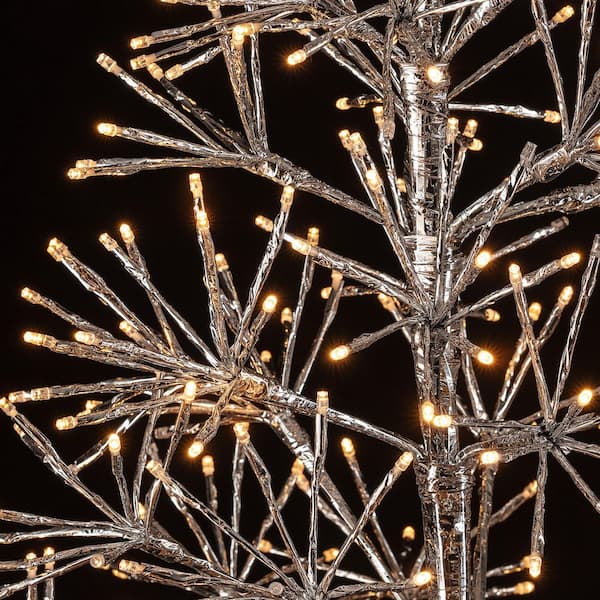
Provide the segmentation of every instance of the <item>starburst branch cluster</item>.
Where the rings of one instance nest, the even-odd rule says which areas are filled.
[[[269,236],[246,295],[239,294],[227,260],[215,247],[200,174],[194,171],[189,178],[208,305],[210,339],[204,339],[154,285],[130,225],[120,226],[121,243],[105,232],[99,240],[144,291],[156,320],[147,324],[91,269],[54,237],[47,252],[117,316],[118,333],[102,328],[27,287],[22,298],[51,312],[75,328],[73,341],[26,331],[25,342],[129,371],[128,376],[93,383],[53,386],[9,393],[0,403],[19,437],[59,478],[97,508],[105,520],[80,522],[1,509],[0,519],[29,529],[0,535],[1,544],[92,539],[94,543],[0,563],[0,570],[24,572],[25,578],[0,586],[0,598],[25,590],[33,600],[42,586],[44,597],[53,600],[55,578],[87,564],[126,578],[178,588],[204,598],[357,598],[370,597],[461,599],[523,595],[535,590],[529,579],[501,588],[488,580],[527,571],[534,580],[541,572],[544,549],[545,491],[550,453],[599,512],[600,500],[567,457],[573,452],[598,458],[598,446],[573,437],[599,426],[600,417],[586,410],[600,389],[586,388],[573,397],[565,394],[583,318],[596,282],[600,253],[600,236],[593,241],[574,304],[553,388],[540,356],[576,293],[566,286],[543,322],[541,305],[527,301],[526,290],[581,262],[578,251],[558,257],[528,273],[511,263],[507,284],[468,304],[462,296],[489,264],[566,229],[565,215],[494,251],[487,247],[496,225],[546,213],[575,213],[600,204],[598,179],[521,201],[519,194],[580,164],[595,176],[599,170],[600,122],[595,120],[600,94],[597,72],[586,87],[595,1],[583,2],[574,109],[569,110],[551,31],[575,16],[569,5],[549,17],[541,0],[532,0],[533,30],[456,85],[451,80],[451,62],[466,43],[512,3],[507,0],[465,0],[447,3],[384,2],[362,10],[351,0],[288,1],[163,0],[197,7],[207,18],[197,23],[140,36],[130,41],[133,50],[153,49],[132,59],[132,70],[146,69],[154,81],[144,84],[103,53],[97,63],[183,128],[188,138],[176,138],[129,126],[101,122],[97,132],[177,152],[173,157],[81,160],[67,173],[72,180],[166,168],[239,168],[272,181],[282,189],[275,217],[256,216],[255,224]],[[370,148],[360,133],[343,130],[338,135],[364,191],[364,201],[322,181],[270,149],[261,72],[261,35],[295,33],[301,43],[286,59],[291,68],[321,52],[365,86],[364,94],[336,100],[339,111],[372,109],[378,148]],[[322,389],[313,400],[303,393],[318,357],[324,352],[339,362],[395,334],[402,334],[413,351],[422,439],[414,440],[329,406],[329,393]],[[543,150],[528,142],[507,178],[455,215],[451,207],[468,154],[483,149],[473,117],[462,124],[454,114],[478,112],[541,120],[561,128],[561,142]],[[372,267],[322,245],[317,227],[304,234],[290,231],[289,218],[300,192],[314,195],[379,224],[399,264],[393,272]],[[545,108],[459,102],[460,94],[538,42],[543,47],[557,105]],[[393,448],[397,455],[378,486],[369,491],[352,438],[340,440],[362,507],[355,513],[325,466],[331,423]],[[476,364],[492,365],[495,356],[469,338],[469,319],[500,320],[495,304],[512,295],[521,331],[496,399],[483,398]],[[20,405],[80,396],[87,400],[82,411],[56,420],[59,431],[112,425],[114,432],[97,440],[84,454],[67,463],[47,436],[22,413]],[[411,525],[401,532],[405,550],[397,556],[376,511],[404,472],[414,467],[422,505],[425,544],[408,563],[416,533]],[[194,101],[176,81],[216,59],[224,61],[242,130],[236,131]],[[285,341],[279,362],[260,345],[279,304],[269,290],[272,268],[281,253],[290,250],[303,261],[296,305],[279,311]],[[487,568],[489,531],[530,500],[534,503],[530,553],[513,564]],[[332,348],[327,337],[341,302],[363,294],[375,297],[392,322]],[[495,477],[501,466],[533,452],[540,456],[537,477],[503,506],[493,511]],[[215,475],[218,461],[206,452],[225,426],[236,434],[231,471],[232,509],[227,516],[219,506]],[[331,285],[320,292],[325,304],[315,338],[302,362],[295,348],[317,268],[330,273]],[[275,489],[269,463],[252,441],[253,432],[267,429],[289,449],[294,463],[281,488]],[[253,477],[267,508],[253,538],[242,536],[244,479]],[[94,463],[108,459],[121,506],[114,508],[79,476]],[[186,488],[172,471],[183,450],[192,459],[200,458],[207,489],[203,498]],[[298,492],[308,498],[306,539],[298,540],[287,520],[286,504]],[[535,381],[539,411],[523,418],[508,418],[529,372]],[[197,546],[188,550],[161,521],[161,508],[168,501],[186,524]],[[122,445],[136,424],[145,424],[132,476],[124,467]],[[325,549],[319,527],[326,520],[338,530],[340,545]],[[348,568],[344,561],[354,547],[363,552],[365,572]],[[477,481],[481,489],[477,522],[470,516],[470,498]],[[396,142],[402,131],[407,139],[406,153],[400,157]],[[314,430],[306,431],[298,417],[311,417]],[[465,383],[466,398],[457,392],[459,382]]]

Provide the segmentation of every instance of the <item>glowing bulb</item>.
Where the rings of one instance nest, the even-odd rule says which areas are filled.
[[[303,474],[304,470],[304,465],[301,459],[295,459],[292,465],[291,472],[292,474],[297,476]]]
[[[291,324],[293,319],[293,312],[290,307],[286,307],[281,311],[281,315],[280,319],[282,324]]]
[[[92,568],[99,569],[103,568],[106,564],[104,556],[101,554],[95,554],[91,556],[89,563]]]
[[[447,143],[454,143],[458,134],[459,130],[459,122],[458,118],[454,117],[449,117],[447,123],[446,137]]]
[[[263,553],[267,553],[271,552],[272,548],[272,544],[269,540],[262,538],[259,542],[257,546],[258,550]]]
[[[283,207],[289,208],[293,200],[295,192],[295,187],[288,185],[283,187],[280,199],[280,202]]]
[[[57,430],[61,431],[70,430],[76,427],[78,423],[77,417],[72,416],[69,416],[60,418],[55,421],[55,426]]]
[[[270,219],[262,215],[257,215],[254,221],[256,226],[266,231],[271,232],[273,228],[273,221]]]
[[[378,127],[382,127],[384,124],[384,110],[382,106],[378,105],[378,106],[373,107],[372,111],[375,123],[376,123]]]
[[[542,309],[542,305],[538,302],[534,302],[529,305],[528,310],[528,314],[530,319],[534,322],[538,321],[541,315]]]
[[[483,143],[480,139],[474,138],[473,138],[471,142],[468,144],[467,148],[472,151],[481,151],[483,147]]]
[[[183,398],[184,402],[192,402],[195,398],[197,390],[197,384],[193,381],[188,381],[185,385],[183,391]]]
[[[414,460],[414,455],[408,451],[403,453],[396,461],[393,468],[395,472],[401,473],[407,470]]]
[[[579,263],[581,259],[581,254],[577,252],[572,252],[560,258],[560,265],[563,269],[567,269]]]
[[[430,65],[426,70],[426,75],[430,82],[436,85],[442,82],[444,78],[444,73],[438,66],[434,65]]]
[[[332,289],[330,286],[329,286],[321,289],[320,295],[322,299],[326,300],[330,297]]]
[[[31,288],[23,287],[20,293],[21,297],[31,303],[35,304],[40,302],[41,298],[40,294],[30,289]]]
[[[366,179],[368,187],[373,191],[377,191],[381,186],[381,180],[378,173],[376,169],[372,168],[367,170],[365,174]]]
[[[271,362],[272,358],[272,353],[268,350],[262,350],[260,354],[260,359],[263,363],[267,363]]]
[[[46,335],[36,332],[26,331],[23,335],[23,339],[26,343],[34,345],[39,346],[43,345],[43,340]]]
[[[148,47],[153,43],[153,37],[145,35],[143,36],[135,37],[130,40],[130,47],[134,50],[136,50]]]
[[[445,429],[449,428],[453,423],[453,419],[450,415],[444,414],[440,414],[433,417],[432,423],[436,428]]]
[[[406,181],[402,178],[401,177],[397,178],[396,183],[398,190],[401,193],[406,193],[407,189],[406,185]]]
[[[324,390],[318,390],[316,396],[316,410],[319,415],[325,415],[329,407],[329,396],[328,391]]]
[[[80,331],[76,331],[73,336],[76,341],[85,345],[93,346],[98,344],[99,340],[97,336],[92,332]]]
[[[195,214],[196,224],[199,229],[204,231],[209,229],[209,222],[207,212],[201,209],[195,209]]]
[[[347,110],[351,108],[350,103],[349,105],[349,100],[347,97],[337,98],[335,105],[338,110]]]
[[[204,450],[204,444],[199,440],[195,440],[189,445],[187,453],[190,458],[196,458],[202,454]]]
[[[233,429],[237,439],[241,444],[245,444],[249,442],[250,438],[249,433],[249,423],[245,422],[239,422],[234,424]]]
[[[52,238],[48,244],[47,251],[58,263],[64,259],[69,256],[69,251],[66,245],[56,238]]]
[[[135,241],[135,236],[133,231],[131,227],[126,223],[122,223],[119,227],[119,231],[124,243],[129,245]]]
[[[499,312],[493,309],[489,308],[487,308],[484,312],[484,317],[486,321],[495,322],[499,321],[501,318],[501,316]]]
[[[302,239],[298,238],[294,238],[291,244],[292,249],[300,253],[301,254],[306,255],[310,254],[311,248],[311,244],[306,241]]]
[[[272,314],[276,309],[278,301],[277,297],[274,295],[268,295],[263,302],[262,306],[262,310],[266,313]]]
[[[434,404],[430,401],[425,401],[421,407],[421,414],[422,418],[425,423],[431,423],[435,416],[435,408]]]
[[[577,397],[577,405],[582,408],[584,408],[589,405],[594,395],[592,390],[588,388],[584,388],[586,389],[581,390]]]
[[[192,195],[195,200],[201,200],[203,196],[203,188],[200,173],[193,173],[189,175],[189,185]]]
[[[531,593],[535,590],[535,583],[528,581],[523,581],[525,582],[520,582],[515,585],[512,592],[516,595],[525,595]]]
[[[480,453],[480,461],[482,465],[487,465],[487,466],[496,464],[500,461],[501,457],[499,452],[494,450],[488,450]]]
[[[478,128],[478,122],[474,119],[469,119],[466,124],[463,133],[464,136],[470,138],[474,138]]]
[[[340,443],[344,456],[349,458],[355,456],[355,448],[353,443],[351,439],[347,437],[343,437]]]
[[[306,60],[307,56],[305,50],[299,49],[287,56],[287,62],[290,66],[294,66],[303,62]]]
[[[413,582],[416,586],[421,587],[426,585],[430,583],[433,579],[433,575],[431,571],[427,570],[421,570],[413,576]]]
[[[140,575],[144,570],[144,566],[141,564],[135,561],[125,559],[121,559],[118,565],[119,570],[126,573]]]
[[[545,110],[544,113],[544,121],[550,123],[555,124],[560,123],[561,119],[560,113],[556,111],[550,110]]]
[[[492,253],[487,250],[483,250],[476,256],[475,261],[475,266],[479,269],[483,269],[488,265],[492,258]]]
[[[574,290],[572,286],[565,286],[561,291],[558,299],[558,303],[564,308],[571,300],[574,294]]]
[[[412,542],[415,540],[416,536],[416,532],[413,526],[409,525],[408,525],[403,528],[402,535],[402,539],[406,542]]]
[[[350,347],[347,345],[340,345],[331,350],[330,354],[330,358],[335,361],[339,361],[345,359],[350,355],[351,351]]]
[[[322,554],[323,558],[326,563],[330,563],[333,562],[338,555],[339,553],[339,549],[334,547],[327,549],[323,550]]]
[[[155,63],[152,63],[147,66],[147,69],[150,75],[155,79],[159,81],[165,76],[165,74],[162,68]]]
[[[45,549],[44,547],[43,555],[46,559],[51,558],[55,556],[55,549],[52,547],[46,547]],[[54,561],[50,561],[46,562],[44,567],[46,571],[50,571],[54,569],[55,563]]]
[[[365,143],[360,133],[359,132],[355,132],[350,135],[351,152],[359,156],[364,156],[367,152],[367,148]]]
[[[542,563],[542,559],[540,555],[536,554],[531,554],[528,558],[528,567],[529,573],[531,577],[536,578],[540,576],[541,572]]]
[[[116,125],[112,123],[106,123],[102,122],[97,125],[97,130],[99,134],[110,137],[114,137],[121,132],[121,128]]]
[[[476,357],[477,361],[482,364],[485,365],[489,365],[493,364],[494,360],[494,356],[488,351],[482,349],[477,352]]]
[[[552,18],[552,22],[558,24],[563,23],[574,15],[574,10],[572,6],[566,5],[559,10]]]
[[[350,133],[348,129],[343,129],[338,132],[338,135],[343,146],[346,150],[350,150],[351,148]]]
[[[214,460],[211,455],[205,455],[202,459],[201,463],[202,465],[202,469],[204,476],[208,477],[213,476],[215,471]]]
[[[215,261],[217,268],[218,272],[223,272],[229,270],[229,266],[225,256],[221,253],[217,253],[215,256]]]
[[[319,241],[320,233],[319,228],[315,227],[311,227],[308,229],[307,236],[307,241],[313,246],[314,246],[318,245]]]
[[[121,450],[121,443],[119,435],[114,433],[109,436],[108,441],[108,448],[112,456],[116,456],[120,454]]]
[[[117,242],[107,233],[102,233],[98,238],[100,242],[105,248],[105,249],[109,251],[113,251],[118,248]]]
[[[87,400],[85,404],[85,410],[89,412],[93,411],[97,407],[102,405],[103,403],[102,401],[94,400]]]
[[[522,491],[522,495],[525,499],[529,499],[533,497],[537,494],[538,489],[538,485],[536,480],[534,480],[528,484]]]
[[[176,64],[171,67],[165,72],[165,76],[170,82],[182,76],[185,72],[183,66],[180,64]]]

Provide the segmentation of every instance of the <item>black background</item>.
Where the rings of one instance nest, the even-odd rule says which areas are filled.
[[[83,260],[100,272],[128,304],[146,318],[148,310],[139,291],[96,240],[103,230],[116,235],[119,222],[131,222],[157,285],[207,339],[200,256],[195,245],[186,172],[168,171],[121,178],[68,182],[64,172],[78,158],[113,156],[160,156],[164,153],[117,140],[99,139],[93,125],[102,119],[190,138],[95,64],[96,53],[104,50],[125,66],[131,55],[127,42],[131,36],[205,18],[203,9],[164,5],[148,0],[122,2],[7,4],[3,9],[5,28],[2,44],[5,107],[3,112],[2,183],[3,188],[1,393],[53,383],[87,382],[124,373],[27,347],[19,340],[24,329],[42,330],[64,338],[72,332],[60,322],[19,300],[19,289],[26,284],[115,332],[116,320],[84,291],[44,251],[48,239],[56,234]],[[320,55],[290,71],[284,57],[301,43],[297,37],[263,38],[263,65],[271,147],[336,186],[364,198],[335,132],[344,127],[361,130],[371,148],[375,148],[370,112],[339,112],[333,107],[336,97],[364,93],[364,89]],[[395,335],[339,366],[321,359],[305,391],[310,396],[321,387],[329,388],[333,406],[416,438],[418,434],[411,360],[403,339]],[[600,530],[596,514],[557,465],[552,462],[548,489],[547,556],[537,598],[595,597],[596,540]],[[217,247],[227,255],[239,289],[247,289],[266,239],[251,223],[257,213],[275,216],[279,191],[276,185],[230,170],[203,172],[207,203]],[[22,447],[5,419],[0,437],[0,506],[71,518],[97,518],[76,496],[59,483]],[[466,206],[507,174],[527,139],[545,148],[559,141],[559,126],[492,116],[479,119],[484,151],[470,154],[456,196],[456,209]],[[301,235],[309,225],[320,226],[323,246],[398,273],[379,228],[309,195],[298,193],[289,230]],[[466,94],[463,99],[517,103],[541,109],[556,107],[542,49],[537,46]],[[459,54],[450,72],[457,82],[533,26],[526,2],[518,2]],[[504,319],[497,324],[473,323],[471,339],[496,353],[496,366],[480,371],[482,387],[490,398],[498,388],[518,330],[510,300],[499,304]],[[50,434],[68,462],[111,431],[110,427],[57,434],[50,430],[54,418],[81,411],[81,399],[65,400],[23,411]],[[181,79],[181,87],[201,104],[237,128],[229,86],[220,57],[200,72]],[[570,229],[516,256],[526,272],[575,248],[585,253],[597,228],[595,212],[572,217]],[[165,590],[113,582],[109,574],[84,571],[58,582],[58,598],[77,597],[85,585],[88,598],[160,597]],[[345,301],[326,342],[327,347],[387,324],[387,318],[375,300],[370,298]],[[491,534],[490,566],[517,561],[529,550],[530,505]],[[408,474],[384,503],[379,514],[393,546],[397,549],[403,525],[420,522],[413,478]],[[584,385],[598,385],[597,351],[598,301],[592,300],[566,393],[574,393]],[[283,305],[293,306],[302,264],[297,256],[284,251],[267,286],[278,293]],[[575,19],[555,31],[568,99],[574,96],[578,27]],[[535,460],[529,458],[500,470],[496,508],[535,477]],[[357,439],[360,459],[371,489],[393,461],[391,450]],[[292,461],[270,434],[258,428],[254,439],[273,471],[275,489]],[[316,291],[327,282],[327,273],[319,272],[298,348],[297,369],[306,353],[323,304]],[[358,512],[359,505],[336,443],[342,432],[333,429],[328,467]],[[224,515],[227,511],[228,468],[231,436],[226,431],[214,445]],[[552,278],[528,296],[549,308],[564,284],[577,282],[581,269]],[[489,244],[493,249],[552,219],[552,215],[498,228]],[[487,270],[467,296],[473,299],[506,283],[506,260]],[[544,353],[547,375],[552,387],[566,329],[566,318]],[[96,465],[83,479],[91,486],[117,501],[106,465]],[[257,494],[250,494],[242,528],[251,537],[265,510]],[[293,501],[288,514],[294,534],[302,541],[306,527],[304,498]],[[176,471],[197,492],[201,487],[199,469],[181,454]],[[519,418],[535,409],[534,387],[529,379],[512,413]],[[600,485],[595,462],[575,457],[571,458],[597,491]],[[592,180],[590,172],[575,168],[552,186]],[[188,534],[166,507],[164,517],[176,536],[188,543]],[[2,549],[2,559],[43,548],[31,544]],[[278,328],[272,323],[261,346],[277,351]],[[126,458],[135,460],[136,431],[123,443]],[[341,541],[324,526],[325,548]],[[520,198],[533,197],[551,188],[540,186]],[[597,44],[592,44],[592,64],[598,64]],[[348,565],[359,567],[359,559],[352,554]],[[549,14],[561,5],[550,2]]]

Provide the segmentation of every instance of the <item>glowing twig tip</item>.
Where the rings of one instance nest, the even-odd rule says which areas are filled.
[[[210,455],[205,455],[202,459],[201,463],[202,465],[202,470],[205,477],[213,476],[215,471],[214,458]]]
[[[341,439],[340,445],[344,456],[349,458],[355,456],[355,447],[353,442],[349,437],[345,437]]]
[[[421,416],[423,421],[428,424],[432,422],[435,416],[435,408],[434,404],[430,401],[424,401],[421,407]]]
[[[120,454],[121,450],[121,443],[119,435],[114,433],[109,436],[108,441],[108,448],[111,455],[116,456]]]
[[[433,575],[431,571],[427,570],[421,570],[413,576],[412,580],[415,585],[419,587],[425,586],[430,583],[433,579]]]
[[[486,267],[490,262],[492,258],[492,254],[487,250],[483,250],[475,257],[475,265],[478,269],[482,269]]]
[[[262,310],[266,313],[271,314],[275,312],[277,306],[278,300],[277,296],[273,295],[268,295],[265,299],[262,304]]]
[[[111,137],[115,137],[121,132],[121,128],[116,125],[112,123],[101,122],[97,124],[96,128],[98,133],[105,136]]]
[[[593,390],[588,388],[584,388],[586,389],[581,390],[577,397],[576,403],[579,407],[584,408],[589,405],[592,400],[594,395]]]
[[[202,454],[204,450],[204,445],[200,440],[195,440],[189,445],[187,453],[190,458],[196,458]]]
[[[477,352],[476,357],[478,362],[484,365],[491,365],[494,361],[494,357],[492,353],[486,350],[482,349]]]
[[[480,463],[483,465],[488,466],[497,464],[501,460],[501,456],[499,452],[495,450],[486,450],[480,454]]]
[[[340,345],[331,350],[329,355],[332,360],[337,361],[343,360],[349,356],[351,352],[351,348],[347,345]]]
[[[307,57],[306,51],[299,49],[288,55],[287,60],[288,65],[293,66],[301,63],[305,61]]]
[[[416,532],[413,526],[409,525],[408,525],[403,528],[402,533],[402,540],[406,542],[412,542],[415,540],[416,536]]]
[[[560,258],[560,264],[563,269],[567,269],[573,267],[581,261],[581,254],[577,252],[572,252]]]

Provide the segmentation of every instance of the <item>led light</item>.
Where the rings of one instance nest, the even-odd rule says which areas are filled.
[[[558,24],[563,23],[574,15],[574,10],[572,6],[566,5],[559,10],[552,18],[552,22]]]
[[[561,119],[560,113],[556,111],[550,110],[545,110],[544,113],[544,121],[550,123],[555,124],[560,123]]]
[[[263,553],[267,553],[271,552],[272,548],[272,544],[269,540],[262,538],[259,542],[257,546],[258,550]]]
[[[406,181],[402,178],[400,177],[396,179],[396,184],[399,192],[402,193],[406,193],[407,189],[406,185]]]
[[[119,435],[114,433],[109,436],[108,441],[108,448],[111,455],[116,456],[120,454],[121,450],[121,443]]]
[[[476,257],[474,262],[476,267],[479,269],[483,269],[488,265],[492,258],[492,253],[487,250],[482,250]]]
[[[484,310],[484,317],[486,321],[495,322],[499,321],[501,318],[501,316],[499,312],[493,309],[489,308],[488,308]]]
[[[323,560],[327,563],[329,563],[333,562],[338,555],[339,553],[339,549],[334,547],[322,551]]]
[[[182,76],[185,72],[183,66],[180,64],[176,64],[171,67],[165,72],[165,76],[170,82]]]
[[[277,296],[273,295],[268,295],[263,302],[262,306],[262,310],[266,313],[272,314],[276,309],[278,301]]]
[[[56,238],[52,238],[49,243],[47,248],[47,252],[58,262],[69,256],[69,251],[66,245]]]
[[[351,148],[350,133],[348,129],[343,129],[338,132],[338,135],[341,142],[343,146],[346,150],[350,150]]]
[[[466,123],[463,133],[464,136],[470,138],[474,138],[478,128],[478,122],[474,119],[469,119]]]
[[[55,421],[55,426],[57,430],[62,431],[74,429],[78,423],[78,419],[73,416],[68,416],[60,418]]]
[[[102,122],[97,125],[97,130],[99,134],[110,137],[114,137],[121,132],[121,128],[114,124]]]
[[[130,226],[126,223],[122,223],[119,227],[119,231],[123,241],[126,244],[130,244],[134,242],[135,238],[134,232]]]
[[[141,574],[144,570],[144,566],[141,564],[135,561],[125,559],[121,559],[118,565],[119,570],[126,573],[137,575]]]
[[[319,415],[326,415],[329,405],[329,396],[328,391],[324,390],[318,390],[316,396],[316,410]]]
[[[528,558],[528,567],[529,573],[531,577],[535,578],[539,577],[541,573],[542,563],[542,559],[540,555],[536,554],[531,554]]]
[[[374,119],[375,122],[378,127],[382,127],[384,124],[384,110],[382,106],[378,105],[373,107],[372,111]]]
[[[189,175],[189,187],[193,197],[196,200],[201,200],[203,196],[203,188],[200,173],[193,173]]]
[[[187,453],[190,458],[196,458],[202,454],[204,450],[205,446],[200,440],[195,440],[189,445]]]
[[[421,570],[413,576],[413,582],[416,586],[421,587],[426,585],[430,583],[433,579],[433,575],[431,571],[427,570]]]
[[[94,400],[87,400],[85,404],[85,410],[89,412],[93,411],[96,408],[102,405],[103,403],[102,401]]]
[[[355,456],[355,448],[353,443],[351,439],[347,437],[343,437],[340,443],[342,451],[345,457],[349,458]]]
[[[395,300],[393,298],[382,293],[379,293],[377,297],[378,300],[384,309],[389,311],[393,311],[397,308]]]
[[[16,416],[17,412],[16,407],[7,398],[3,397],[0,400],[0,408],[8,417],[12,417]]]
[[[538,489],[538,485],[536,480],[534,480],[528,484],[523,490],[521,493],[522,495],[525,499],[529,499],[533,497],[537,494]]]
[[[351,348],[347,345],[340,345],[331,350],[330,354],[330,358],[335,361],[339,361],[344,359],[348,357],[351,352]]]
[[[262,215],[257,215],[254,221],[256,226],[266,231],[271,232],[273,228],[273,221]]]
[[[589,405],[593,398],[594,393],[591,389],[587,388],[581,390],[577,397],[577,405],[582,408],[584,408]]]
[[[107,233],[102,233],[98,238],[100,242],[105,248],[105,249],[109,251],[113,251],[118,248],[117,242]]]
[[[408,525],[403,528],[402,535],[402,539],[406,542],[412,542],[415,540],[416,536],[416,532],[413,526],[409,525]]]
[[[314,246],[318,245],[319,241],[320,233],[319,228],[315,227],[310,227],[308,230],[307,235],[307,239],[308,243]]]
[[[304,465],[301,459],[295,459],[292,465],[291,472],[294,475],[298,476],[303,474],[304,470]]]
[[[221,253],[217,253],[215,256],[215,261],[217,268],[218,272],[223,272],[229,270],[229,266],[227,261],[225,255]]]
[[[421,414],[422,418],[425,423],[431,423],[435,416],[435,408],[434,404],[430,401],[424,401],[421,407]]]
[[[97,345],[100,341],[98,337],[94,333],[80,330],[75,332],[73,336],[76,341],[82,344],[90,346]]]
[[[139,501],[137,505],[138,509],[138,513],[139,517],[143,522],[145,520],[147,513],[147,512],[146,508],[144,504],[140,502]]]
[[[558,303],[564,308],[571,300],[574,294],[574,290],[572,286],[565,286],[561,291],[558,299]]]
[[[542,309],[542,305],[538,302],[532,302],[528,308],[528,315],[530,319],[534,322],[538,321],[541,315]]]
[[[153,43],[153,37],[145,35],[143,36],[135,37],[130,40],[130,46],[133,50],[137,50],[148,47]]]
[[[104,556],[101,554],[95,554],[91,556],[89,563],[92,568],[99,569],[103,568],[106,564]]]
[[[294,66],[303,62],[306,60],[307,56],[305,50],[299,49],[292,53],[287,57],[287,62],[290,66]]]
[[[49,547],[44,548],[43,555],[46,559],[51,558],[55,556],[55,550],[54,548],[49,546]],[[54,569],[55,565],[55,563],[53,560],[46,562],[44,567],[46,571],[50,571]]]
[[[444,73],[439,67],[435,65],[430,65],[432,66],[427,67],[426,72],[427,77],[431,83],[436,85],[442,82],[444,78]]]
[[[488,351],[482,349],[477,352],[476,357],[477,361],[482,364],[485,365],[489,365],[493,364],[494,360],[494,356]]]
[[[183,391],[183,398],[184,402],[192,402],[195,398],[197,390],[197,385],[195,381],[188,381],[185,385]]]
[[[515,585],[513,591],[514,595],[524,595],[532,593],[535,589],[535,583],[528,581],[523,581],[525,582],[520,582]]]
[[[481,464],[487,466],[496,464],[500,461],[501,457],[499,452],[494,450],[488,450],[480,453],[480,460]]]
[[[474,138],[473,138],[471,142],[468,144],[467,148],[472,151],[481,151],[483,147],[483,143],[480,139]]]
[[[572,252],[560,258],[560,264],[563,269],[567,269],[579,263],[581,259],[581,254],[577,252]]]
[[[280,199],[280,202],[283,207],[289,207],[293,200],[295,192],[295,187],[287,185],[283,187]]]
[[[359,156],[365,156],[367,152],[367,148],[365,143],[360,133],[359,132],[355,132],[350,135],[351,151],[355,154]]]
[[[450,415],[444,414],[440,414],[433,417],[432,423],[434,427],[442,429],[446,429],[453,424],[453,419]]]
[[[242,444],[248,443],[250,439],[249,432],[249,423],[245,422],[239,422],[234,424],[233,429],[235,434],[238,441]]]
[[[155,80],[160,81],[165,75],[164,71],[163,70],[160,66],[155,63],[152,63],[147,66],[147,69],[149,73]]]
[[[321,298],[325,300],[326,300],[330,297],[332,289],[329,285],[328,287],[321,288],[320,294]]]
[[[285,307],[281,312],[281,314],[280,319],[282,324],[291,324],[293,319],[293,312],[291,308],[287,307]]]
[[[270,363],[272,359],[272,353],[268,350],[262,350],[260,354],[260,360],[264,363]]]
[[[207,477],[213,476],[215,471],[214,460],[211,455],[204,455],[201,462],[202,466],[203,475]]]
[[[337,98],[335,105],[338,110],[347,110],[351,108],[350,103],[349,105],[349,100],[347,97]]]
[[[365,174],[366,179],[368,187],[373,191],[378,191],[381,187],[381,180],[378,173],[376,169],[372,168],[367,170]]]
[[[400,472],[401,473],[406,471],[412,463],[414,459],[413,453],[408,451],[403,453],[396,461],[393,468],[396,473]]]
[[[454,117],[449,117],[447,122],[446,137],[446,142],[449,144],[454,143],[458,134],[459,130],[459,122],[458,118]]]

